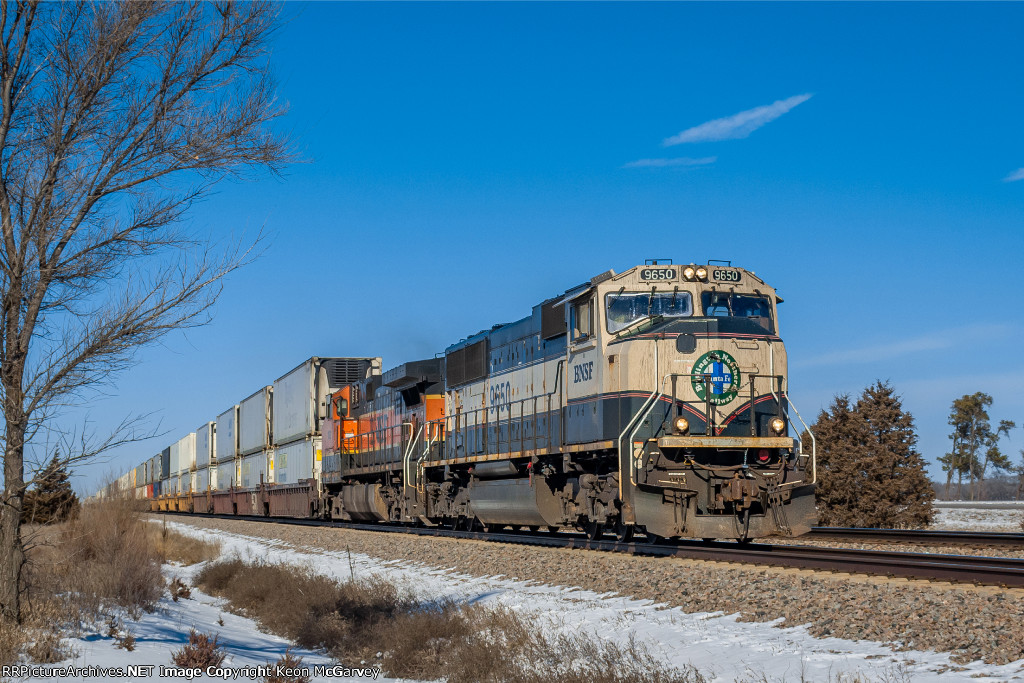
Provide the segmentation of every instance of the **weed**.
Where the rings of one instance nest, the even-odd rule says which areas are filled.
[[[176,576],[170,583],[169,586],[170,594],[174,602],[178,602],[180,598],[189,599],[191,596],[191,591],[188,585],[183,582]]]
[[[217,635],[211,639],[208,634],[200,633],[194,629],[190,629],[189,642],[180,649],[172,654],[172,660],[175,665],[184,668],[195,668],[204,669],[208,667],[219,667],[223,662],[226,655],[219,645]]]
[[[302,658],[294,656],[289,648],[277,661],[272,664],[268,662],[268,667],[273,672],[264,678],[265,683],[310,683],[310,677],[302,674],[303,662]]]

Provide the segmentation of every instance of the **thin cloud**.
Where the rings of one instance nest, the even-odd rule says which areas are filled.
[[[709,121],[684,131],[663,141],[663,146],[671,146],[686,143],[695,143],[744,138],[757,129],[778,118],[812,97],[812,94],[802,94],[779,100],[771,104],[758,107],[726,117]]]
[[[713,164],[717,159],[716,155],[711,157],[693,158],[688,157],[670,158],[649,158],[636,160],[625,164],[623,168],[661,167],[680,166],[697,166]]]
[[[805,367],[869,363],[874,363],[908,355],[951,348],[957,345],[962,345],[967,341],[989,341],[1007,336],[1014,330],[1007,325],[973,325],[964,327],[945,330],[917,337],[855,349],[840,350],[796,361],[792,365],[796,367]]]
[[[1005,178],[1004,177],[1004,182],[1012,182],[1017,181],[1024,180],[1024,166],[1011,173]]]

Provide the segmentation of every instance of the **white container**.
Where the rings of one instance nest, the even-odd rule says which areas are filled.
[[[279,484],[293,484],[301,480],[315,478],[320,471],[321,449],[321,437],[314,437],[275,448],[273,462],[273,482]]]
[[[319,434],[320,422],[326,415],[327,401],[333,388],[329,384],[327,369],[324,364],[333,360],[314,357],[307,360],[274,382],[273,389],[273,435],[276,445],[286,444]]]
[[[172,496],[177,494],[179,490],[179,476],[173,476],[166,480],[164,485],[163,495],[168,495]]]
[[[220,490],[226,490],[232,487],[232,485],[237,485],[235,481],[236,471],[236,462],[232,460],[218,462],[216,466],[216,488]]]
[[[258,451],[264,451],[270,448],[272,444],[271,422],[273,387],[268,385],[242,401],[239,405],[239,454],[245,456],[249,455]]]
[[[182,495],[187,494],[192,491],[192,472],[185,472],[178,475],[178,493]]]
[[[192,473],[193,480],[193,491],[197,493],[205,493],[210,487],[210,475],[211,469],[208,467],[201,467]]]
[[[265,451],[245,456],[241,458],[241,463],[240,488],[253,488],[258,487],[261,483],[268,483],[268,455]]]
[[[189,432],[171,445],[171,474],[180,474],[188,471],[196,467],[196,432]],[[176,450],[178,456],[177,467],[175,470],[174,461],[174,455]]]
[[[230,460],[238,455],[238,418],[239,406],[235,405],[219,415],[216,421],[215,459],[219,461]]]
[[[215,451],[216,433],[216,422],[206,422],[197,429],[195,439],[196,443],[195,452],[196,468],[207,467],[216,457]]]
[[[169,476],[172,478],[180,474],[181,469],[180,466],[180,444],[176,441],[170,445],[170,465]]]
[[[211,491],[218,489],[218,469],[215,464],[211,464],[209,468],[209,487]]]

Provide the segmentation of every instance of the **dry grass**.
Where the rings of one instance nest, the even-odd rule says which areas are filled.
[[[361,662],[382,668],[389,676],[424,679],[444,678],[450,683],[473,683],[481,680],[505,683],[631,683],[640,681],[702,683],[705,679],[694,669],[683,670],[661,666],[640,643],[631,642],[621,646],[583,634],[546,635],[531,618],[506,609],[444,602],[425,603],[382,580],[338,582],[298,567],[245,562],[234,558],[206,566],[197,574],[196,583],[207,592],[227,599],[233,607],[260,621],[265,628],[308,648],[323,648],[341,662]]]
[[[187,566],[214,559],[220,555],[220,544],[184,535],[168,529],[164,518],[162,524],[148,524],[156,552],[161,559],[162,563],[175,563]]]

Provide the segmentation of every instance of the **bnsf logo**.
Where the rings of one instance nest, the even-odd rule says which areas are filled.
[[[593,379],[593,368],[594,364],[592,361],[573,366],[573,371],[574,377],[573,382],[576,383],[585,382]]]

